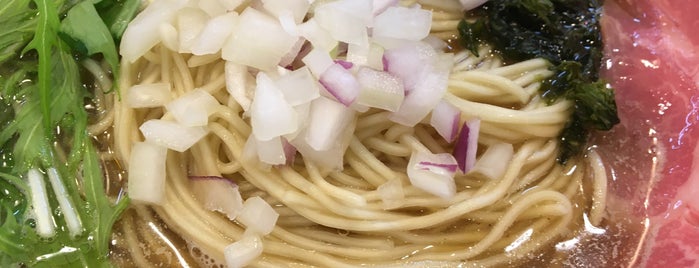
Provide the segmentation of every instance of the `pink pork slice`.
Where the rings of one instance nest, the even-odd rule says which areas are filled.
[[[603,65],[603,75],[615,88],[621,124],[612,131],[595,137],[607,162],[611,164],[613,171],[609,192],[610,196],[609,208],[610,214],[623,211],[641,225],[640,243],[631,256],[630,267],[699,267],[699,150],[696,125],[699,119],[699,3],[693,0],[609,0],[605,2],[602,24],[607,60]]]

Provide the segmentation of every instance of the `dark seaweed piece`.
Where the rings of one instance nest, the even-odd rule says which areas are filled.
[[[553,63],[554,76],[544,82],[540,90],[541,94],[550,104],[562,97],[574,102],[575,110],[560,136],[561,146],[559,161],[564,164],[571,156],[579,155],[591,130],[609,130],[619,122],[614,97],[613,89],[607,87],[605,83],[599,80],[599,70],[602,59],[602,43],[599,21],[601,1],[590,1],[576,0],[491,0],[466,16],[478,18],[471,22],[463,19],[458,27],[461,45],[476,55],[479,43],[491,43],[506,61],[513,62],[539,57],[544,58]]]

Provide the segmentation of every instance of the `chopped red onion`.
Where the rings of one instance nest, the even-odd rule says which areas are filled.
[[[435,129],[444,139],[450,143],[454,141],[457,135],[460,121],[461,111],[449,103],[442,99],[435,107],[432,112],[430,123]]]
[[[456,192],[456,186],[453,178],[455,174],[457,165],[456,161],[452,155],[446,153],[438,154],[434,154],[427,152],[422,152],[414,151],[410,158],[407,169],[407,174],[412,185],[427,192],[445,199],[448,199],[454,196]]]
[[[351,62],[339,59],[337,59],[333,61],[335,62],[335,63],[340,65],[344,68],[349,70],[350,69],[355,65]]]
[[[444,169],[449,172],[451,173],[455,173],[459,165],[455,164],[451,164],[439,163],[423,161],[418,163],[420,167],[421,168],[425,170],[433,170],[436,168]]]
[[[294,163],[295,157],[297,150],[287,139],[282,137],[282,142],[283,150],[285,157],[286,161],[285,164],[287,165],[291,165]]]
[[[360,86],[358,81],[350,71],[346,69],[339,63],[335,63],[328,68],[321,76],[319,81],[330,94],[337,100],[344,105],[348,107],[354,102],[359,94]]]
[[[462,126],[461,131],[454,147],[453,154],[457,161],[460,170],[464,173],[469,172],[473,167],[475,163],[478,144],[478,140],[480,125],[480,119],[474,119],[469,121],[464,122]]]

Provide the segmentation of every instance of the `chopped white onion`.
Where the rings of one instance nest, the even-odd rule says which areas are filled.
[[[437,104],[442,98],[447,89],[448,78],[453,64],[453,59],[451,54],[436,53],[433,48],[422,42],[417,42],[406,45],[407,49],[398,49],[399,53],[384,53],[387,63],[389,72],[403,79],[406,92],[405,98],[400,108],[391,115],[389,119],[397,123],[408,126],[413,126],[422,120]],[[402,64],[411,65],[406,67],[396,66]],[[417,58],[419,59],[405,59],[405,57]],[[412,54],[409,55],[403,54],[407,52]],[[413,64],[417,64],[420,66],[414,66]]]
[[[248,6],[239,16],[239,21],[235,27],[232,34],[222,48],[222,58],[236,63],[249,66],[268,71],[274,70],[284,56],[288,53],[297,41],[298,37],[290,35],[281,27],[278,20],[256,10]]]
[[[369,44],[360,45],[350,44],[348,45],[347,60],[355,64],[364,66],[379,70],[383,70],[383,58],[384,48],[374,43]]]
[[[192,54],[196,55],[215,54],[221,50],[225,42],[231,34],[238,19],[238,14],[234,12],[229,12],[215,17],[208,21],[195,41],[191,48]],[[217,0],[209,0],[213,2]]]
[[[248,71],[248,67],[230,61],[226,61],[224,66],[226,85],[226,89],[233,98],[243,109],[245,111],[249,110],[254,94],[255,87],[254,78]]]
[[[281,165],[285,164],[287,160],[282,141],[282,137],[275,137],[269,140],[265,141],[255,139],[256,143],[256,147],[259,160],[264,163],[272,165]],[[255,138],[254,136],[249,138]]]
[[[449,103],[442,99],[435,107],[432,112],[430,123],[435,129],[444,139],[450,143],[454,141],[458,133],[461,113],[461,111]]]
[[[235,220],[238,215],[242,211],[243,205],[243,200],[236,184],[226,178],[214,176],[190,176],[190,182],[191,188],[196,198],[207,210],[220,212],[227,216],[228,219]]]
[[[405,89],[408,92],[415,88],[417,84],[425,74],[427,67],[437,56],[437,54],[433,48],[426,43],[418,42],[403,42],[403,45],[399,47],[385,50],[383,56],[384,70],[385,70],[401,79],[404,83]]]
[[[209,133],[204,127],[188,127],[175,122],[157,119],[153,119],[143,123],[139,128],[147,140],[154,143],[179,152],[184,152]]]
[[[402,184],[400,179],[394,178],[381,185],[376,189],[382,201],[382,207],[385,209],[393,209],[401,207],[404,203],[405,194],[404,193]]]
[[[232,11],[239,7],[245,0],[218,0],[221,4],[226,10],[227,11]]]
[[[348,44],[348,48],[346,57],[347,61],[351,62],[357,65],[365,65],[367,64],[370,51],[370,47],[369,43],[365,44]]]
[[[244,144],[240,159],[241,163],[242,162],[257,164],[263,164],[259,162],[259,158],[257,150],[257,139],[253,136],[255,135],[250,135]],[[266,169],[268,165],[264,167]]]
[[[344,105],[349,107],[356,99],[359,94],[360,88],[360,84],[351,72],[338,63],[334,63],[322,74],[319,80],[326,90],[337,100]]]
[[[434,50],[439,51],[443,51],[447,49],[448,48],[448,44],[443,40],[433,35],[429,35],[425,38],[421,40],[430,45]]]
[[[489,0],[460,0],[459,2],[461,3],[462,9],[462,10],[467,11],[478,7],[486,3]]]
[[[480,120],[476,118],[465,122],[463,124],[457,140],[454,147],[453,154],[456,159],[460,169],[464,173],[468,173],[473,167],[476,161],[476,157],[478,146],[478,140],[480,129]]]
[[[288,140],[295,139],[301,132],[305,131],[309,121],[309,116],[311,108],[311,102],[306,102],[308,103],[300,104],[293,107],[296,112],[298,120],[298,128],[296,132],[288,134],[282,136]]]
[[[368,37],[367,26],[371,24],[373,5],[371,0],[339,0],[322,4],[316,7],[314,11],[314,17],[322,28],[326,29],[334,38],[345,43],[360,44],[367,43]]]
[[[320,26],[313,17],[302,24],[298,25],[297,27],[299,34],[309,41],[313,46],[313,47],[324,51],[329,52],[335,48],[338,44],[338,40],[334,38],[330,33]]]
[[[161,42],[164,46],[170,50],[175,51],[179,51],[179,35],[176,28],[172,24],[168,23],[163,23],[158,27],[160,38],[161,38]]]
[[[207,125],[209,115],[213,114],[220,105],[219,103],[212,95],[205,91],[197,88],[174,100],[166,105],[167,110],[169,111],[180,124],[190,127],[197,126],[203,126]]]
[[[127,91],[126,102],[129,107],[134,108],[150,108],[163,106],[171,100],[170,83],[155,83],[153,84],[146,84],[134,85]]]
[[[380,14],[386,10],[388,8],[392,6],[396,6],[398,4],[399,0],[374,0],[373,3],[373,9],[372,13],[375,17],[376,16]]]
[[[263,245],[262,241],[258,235],[253,233],[250,233],[246,231],[241,239],[229,245],[224,248],[224,255],[228,268],[238,268],[246,266],[263,253]]]
[[[285,98],[290,105],[295,106],[308,103],[320,96],[320,89],[318,83],[312,75],[306,66],[280,76],[276,83],[279,88],[284,95]]]
[[[410,8],[398,6],[394,7],[389,7],[374,19],[374,25],[372,35],[374,37],[392,38],[399,39],[416,41],[421,40],[429,35],[432,22],[432,12],[430,11],[419,8]]]
[[[206,12],[210,17],[216,17],[225,14],[227,10],[226,9],[221,1],[217,0],[198,0],[198,7],[202,10]]]
[[[318,151],[311,147],[307,142],[305,138],[307,135],[307,129],[305,129],[294,138],[289,141],[298,151],[302,155],[304,159],[307,159],[317,165],[323,171],[338,171],[344,169],[344,163],[343,158],[346,151],[353,136],[356,125],[356,120],[353,120],[345,130],[341,132],[339,137],[332,147],[326,150]]]
[[[490,146],[477,161],[471,171],[472,174],[478,174],[483,177],[490,179],[497,179],[502,178],[506,171],[513,156],[514,152],[512,144],[506,143],[498,143]]]
[[[440,154],[434,154],[427,152],[414,151],[412,154],[407,167],[407,173],[412,185],[429,193],[445,199],[448,199],[454,196],[456,192],[456,186],[454,180],[454,176],[457,169],[457,165],[456,161],[452,155],[444,153]]]
[[[128,174],[128,192],[130,199],[135,201],[158,205],[163,203],[165,198],[166,162],[167,152],[167,148],[159,145],[148,142],[137,142],[132,147],[129,161]]]
[[[360,104],[356,102],[354,102],[348,107],[360,113],[364,113],[368,111],[370,108],[369,106],[362,104]]]
[[[281,58],[279,64],[278,63],[278,68],[285,69],[281,66],[287,67],[285,66],[290,66],[296,59],[301,51],[305,42],[304,38],[298,37],[297,40],[287,53]]]
[[[73,203],[70,199],[64,184],[58,171],[54,168],[49,168],[47,171],[48,177],[54,191],[56,198],[58,202],[70,235],[73,239],[83,232],[82,223],[80,218],[77,213],[76,208]]]
[[[289,34],[293,36],[297,36],[301,34],[299,34],[298,26],[295,20],[294,21],[293,15],[290,10],[285,10],[280,12],[280,15],[277,16],[278,19],[282,28]]]
[[[168,23],[173,20],[177,11],[187,4],[187,0],[156,0],[151,3],[130,22],[122,37],[120,45],[120,53],[128,62],[133,62],[142,56],[160,41],[160,35],[153,33],[158,33],[161,24]]]
[[[312,74],[317,78],[321,77],[324,72],[334,64],[334,62],[329,53],[323,50],[318,49],[314,47],[302,60],[304,64],[308,67]]]
[[[167,104],[166,108],[173,116],[178,123],[184,126],[190,127],[207,125],[208,121],[208,116],[214,113],[219,105],[218,101],[206,91],[197,88],[190,92]]]
[[[310,4],[308,0],[260,0],[263,4],[263,8],[273,15],[277,17],[281,17],[285,13],[291,14],[294,22],[298,24],[302,22],[308,11],[309,10]]]
[[[190,53],[193,46],[197,40],[197,36],[201,33],[210,18],[208,14],[199,8],[192,8],[188,7],[180,10],[177,16],[177,25],[179,36],[179,53]]]
[[[378,108],[390,111],[396,111],[400,106],[404,98],[404,90],[402,81],[387,72],[372,70],[374,69],[362,67],[357,73],[357,77],[361,86],[361,89],[357,101],[360,104]]]
[[[31,209],[34,215],[36,223],[36,231],[38,235],[44,238],[49,238],[55,236],[55,223],[49,203],[46,187],[43,176],[37,169],[30,169],[27,174],[27,180],[30,191],[31,199]]]
[[[257,85],[255,93],[255,97],[252,102],[250,110],[252,132],[257,139],[265,141],[283,135],[295,132],[298,128],[298,118],[293,108],[286,100],[283,94],[274,82],[263,72],[259,72],[257,76]]]
[[[258,196],[254,196],[247,199],[244,203],[242,210],[238,216],[237,221],[241,223],[247,227],[247,229],[261,235],[266,235],[271,233],[276,224],[279,214],[264,200]]]
[[[355,112],[351,109],[339,103],[324,97],[316,98],[312,103],[305,141],[315,150],[322,151],[332,148],[334,144],[338,143],[338,139],[344,131],[351,131],[354,129],[348,129],[348,127],[355,117]]]

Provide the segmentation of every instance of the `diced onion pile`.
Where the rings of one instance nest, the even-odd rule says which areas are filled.
[[[284,165],[292,162],[297,151],[323,169],[342,169],[344,153],[352,137],[358,114],[374,108],[389,111],[392,122],[412,127],[431,115],[429,122],[447,142],[457,141],[454,154],[435,154],[423,151],[413,151],[406,173],[414,186],[442,198],[451,198],[455,193],[454,174],[475,169],[487,177],[498,176],[490,170],[503,162],[498,160],[513,149],[502,146],[488,151],[489,163],[475,164],[478,129],[478,120],[464,123],[459,135],[461,112],[443,99],[454,60],[452,54],[442,52],[442,43],[428,36],[433,14],[417,5],[403,7],[395,0],[337,0],[314,4],[307,0],[260,0],[261,4],[239,10],[240,0],[155,0],[133,20],[122,37],[121,54],[128,61],[136,61],[159,43],[171,50],[196,55],[220,54],[225,61],[226,89],[249,117],[252,130],[244,149],[248,159],[269,165]],[[165,163],[168,149],[183,152],[207,135],[208,117],[217,110],[219,102],[205,90],[198,89],[172,100],[168,84],[143,84],[132,87],[126,95],[127,104],[134,108],[163,107],[172,117],[150,120],[139,126],[145,140],[132,148],[129,170],[129,193],[134,200],[156,204],[164,202]],[[260,197],[251,197],[243,203],[236,185],[224,178],[195,176],[191,179],[195,193],[207,209],[220,212],[246,226],[248,231],[243,238],[225,249],[229,267],[244,266],[262,252],[261,236],[271,232],[279,215]],[[388,209],[405,197],[399,180],[387,182],[378,189]],[[469,1],[471,6],[485,1]]]

